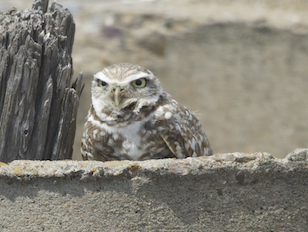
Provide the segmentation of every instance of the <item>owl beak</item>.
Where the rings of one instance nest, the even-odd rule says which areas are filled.
[[[116,106],[118,106],[120,102],[120,87],[118,86],[116,87],[115,88],[115,95],[114,93],[115,102]]]

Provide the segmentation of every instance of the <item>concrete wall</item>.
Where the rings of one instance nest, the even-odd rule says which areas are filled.
[[[164,79],[164,84],[169,87],[169,92],[177,97],[179,101],[184,103],[196,111],[209,138],[214,152],[257,151],[266,151],[276,156],[297,147],[307,147],[308,125],[307,121],[308,113],[308,64],[308,34],[296,34],[291,31],[274,28],[263,23],[250,25],[242,22],[233,22],[231,23],[215,23],[199,26],[195,31],[183,34],[168,41],[166,56],[169,66],[165,70],[165,74],[168,78]]]
[[[233,153],[217,154],[211,157],[190,158],[181,160],[168,159],[164,160],[154,160],[139,162],[117,161],[107,162],[59,161],[30,161],[24,160],[14,161],[8,165],[0,163],[0,231],[306,231],[308,222],[308,187],[307,183],[308,173],[308,149],[298,149],[283,159],[276,159],[267,153],[246,154],[242,153]]]

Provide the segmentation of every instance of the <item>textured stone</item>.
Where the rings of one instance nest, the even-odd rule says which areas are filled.
[[[307,191],[308,161],[302,157],[307,154],[307,149],[297,149],[284,159],[277,159],[266,153],[255,153],[251,154],[237,153],[216,154],[216,156],[181,159],[167,159],[143,161],[115,161],[109,162],[85,161],[37,161],[19,160],[0,167],[0,231],[164,231],[305,231],[308,222]]]

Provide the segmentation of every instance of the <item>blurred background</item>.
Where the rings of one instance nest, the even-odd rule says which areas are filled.
[[[111,64],[123,62],[135,63],[151,70],[159,78],[164,89],[171,94],[174,98],[194,112],[200,120],[215,153],[236,152],[267,152],[276,157],[284,157],[296,148],[308,147],[308,1],[303,0],[148,0],[57,0],[73,14],[76,25],[75,41],[73,49],[74,80],[82,70],[84,74],[85,89],[81,97],[79,109],[73,159],[81,160],[79,148],[84,123],[90,103],[90,86],[94,74]],[[32,0],[0,0],[0,11],[4,11],[13,6],[20,10],[31,8]]]

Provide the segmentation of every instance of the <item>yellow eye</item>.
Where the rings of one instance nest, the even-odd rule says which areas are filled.
[[[107,85],[107,83],[101,80],[97,80],[99,88],[100,87],[102,87]]]
[[[141,79],[136,80],[132,82],[132,85],[137,88],[142,88],[146,86],[147,82],[145,78],[141,78]]]

